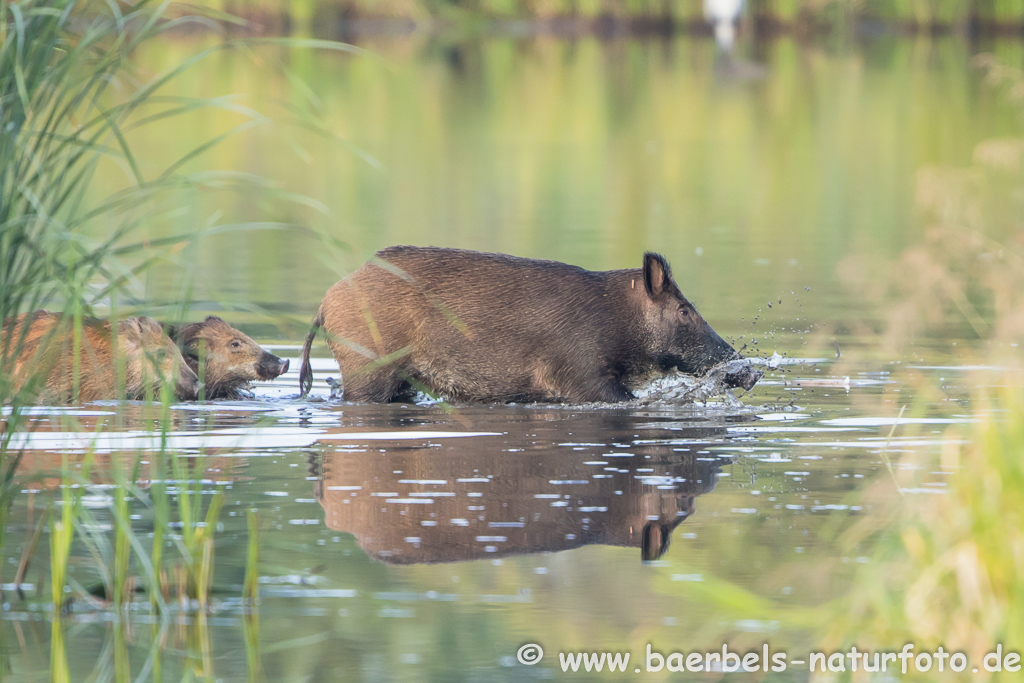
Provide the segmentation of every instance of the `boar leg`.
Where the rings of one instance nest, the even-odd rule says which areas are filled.
[[[343,373],[344,389],[343,400],[362,403],[366,402],[385,403],[391,401],[400,395],[406,383],[394,369],[380,369],[362,373],[356,372],[349,375]]]
[[[535,362],[530,379],[530,389],[526,392],[532,401],[595,402],[621,402],[631,400],[633,396],[616,375],[609,371],[582,369],[572,359],[556,358]]]

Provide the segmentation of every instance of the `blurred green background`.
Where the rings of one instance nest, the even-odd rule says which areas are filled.
[[[266,177],[280,190],[302,194],[315,204],[281,202],[276,194],[194,192],[165,223],[149,221],[154,237],[224,221],[282,221],[307,230],[281,229],[206,237],[200,249],[151,272],[139,299],[151,302],[177,298],[185,261],[196,300],[246,303],[293,314],[292,339],[298,339],[327,287],[385,245],[403,243],[454,246],[560,260],[598,269],[636,267],[645,248],[667,255],[683,288],[717,327],[730,334],[754,332],[748,321],[761,312],[783,332],[803,321],[844,324],[882,314],[839,277],[837,267],[854,254],[870,262],[893,258],[921,239],[936,214],[919,196],[933,169],[970,167],[980,141],[1005,139],[1019,132],[1020,110],[971,63],[974,55],[991,50],[1011,63],[1022,55],[1017,41],[966,42],[956,37],[886,36],[835,45],[784,37],[723,52],[707,37],[628,39],[428,35],[364,40],[359,54],[268,46],[218,52],[175,84],[176,94],[225,97],[266,117],[189,164],[187,170],[236,169]],[[209,136],[252,121],[256,115],[207,108],[176,120],[172,136],[156,125],[130,135],[150,169],[161,168]],[[137,60],[154,74],[218,38],[184,36],[148,45]],[[1014,227],[1002,211],[989,228],[997,238]],[[103,190],[128,180],[120,169],[106,168]],[[997,169],[991,185],[1006,184],[1005,169]],[[765,303],[781,298],[785,305],[769,312]]]

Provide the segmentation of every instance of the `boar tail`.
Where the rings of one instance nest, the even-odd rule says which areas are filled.
[[[314,319],[310,330],[306,337],[302,352],[299,385],[300,383],[300,397],[305,396],[311,390],[313,377],[310,361],[309,359],[312,345],[318,331],[324,325],[324,317],[322,307]]]

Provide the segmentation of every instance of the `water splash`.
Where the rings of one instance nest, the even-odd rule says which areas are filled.
[[[634,395],[639,403],[666,403],[679,404],[706,403],[710,398],[721,396],[728,406],[734,408],[745,407],[732,390],[739,385],[749,386],[758,381],[763,373],[754,367],[760,365],[773,370],[786,361],[777,352],[770,358],[739,358],[714,366],[705,376],[697,377],[674,371],[634,390]],[[430,406],[448,401],[444,396],[435,397],[418,390],[412,400],[418,406]],[[328,377],[326,382],[330,388],[329,400],[335,401],[344,399],[343,383]]]
[[[736,396],[727,379],[752,372],[754,363],[749,358],[741,358],[717,365],[703,377],[695,377],[676,371],[652,381],[633,392],[641,403],[703,403],[714,397],[719,396],[731,407],[743,407],[743,404]]]
[[[344,396],[344,388],[343,381],[336,380],[332,377],[327,377],[326,382],[330,388],[329,400],[342,400]]]

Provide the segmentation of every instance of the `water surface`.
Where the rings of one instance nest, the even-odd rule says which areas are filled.
[[[965,374],[961,368],[921,369],[871,366],[841,377],[834,362],[820,360],[770,372],[739,409],[714,401],[704,405],[550,406],[357,405],[289,399],[261,389],[255,402],[175,406],[168,451],[190,460],[189,478],[200,478],[204,493],[223,492],[226,500],[217,534],[214,608],[200,628],[193,613],[173,609],[167,635],[145,601],[120,621],[103,608],[78,601],[64,624],[74,680],[114,665],[117,651],[80,651],[88,643],[112,643],[119,628],[132,632],[125,652],[134,672],[155,658],[169,676],[195,669],[205,647],[213,654],[203,675],[228,680],[246,679],[245,608],[240,599],[248,510],[256,509],[264,525],[258,634],[260,664],[269,679],[457,677],[519,679],[557,674],[555,652],[589,648],[641,652],[648,641],[665,650],[772,643],[799,649],[800,640],[754,608],[725,610],[723,620],[713,594],[724,584],[739,586],[781,604],[812,604],[833,597],[851,568],[868,558],[838,554],[829,531],[866,514],[862,494],[870,485],[892,486],[882,459],[941,448],[946,426],[970,422],[973,414],[956,400],[917,405],[913,414],[896,418],[909,375],[941,373],[954,392]],[[55,419],[66,411],[38,411],[22,467],[41,472],[58,468],[62,456],[76,463],[91,440],[96,454],[87,497],[108,525],[111,466],[141,454],[141,487],[151,485],[146,466],[159,454],[158,433],[145,426],[145,406],[101,405],[78,413],[81,431],[69,434]],[[8,584],[4,622],[10,670],[45,679],[49,633],[46,600],[19,600]],[[541,643],[552,659],[529,669],[515,662],[515,651],[526,642]],[[59,481],[46,477],[27,488],[15,511],[23,520],[29,506]],[[85,586],[100,581],[90,557],[76,554],[72,578]],[[912,495],[940,494],[953,472],[936,469]],[[132,527],[142,539],[152,531],[152,516],[141,505]],[[289,373],[279,390],[297,389],[297,377]],[[317,399],[327,394],[322,371],[317,375]],[[173,648],[152,648],[170,637]]]

